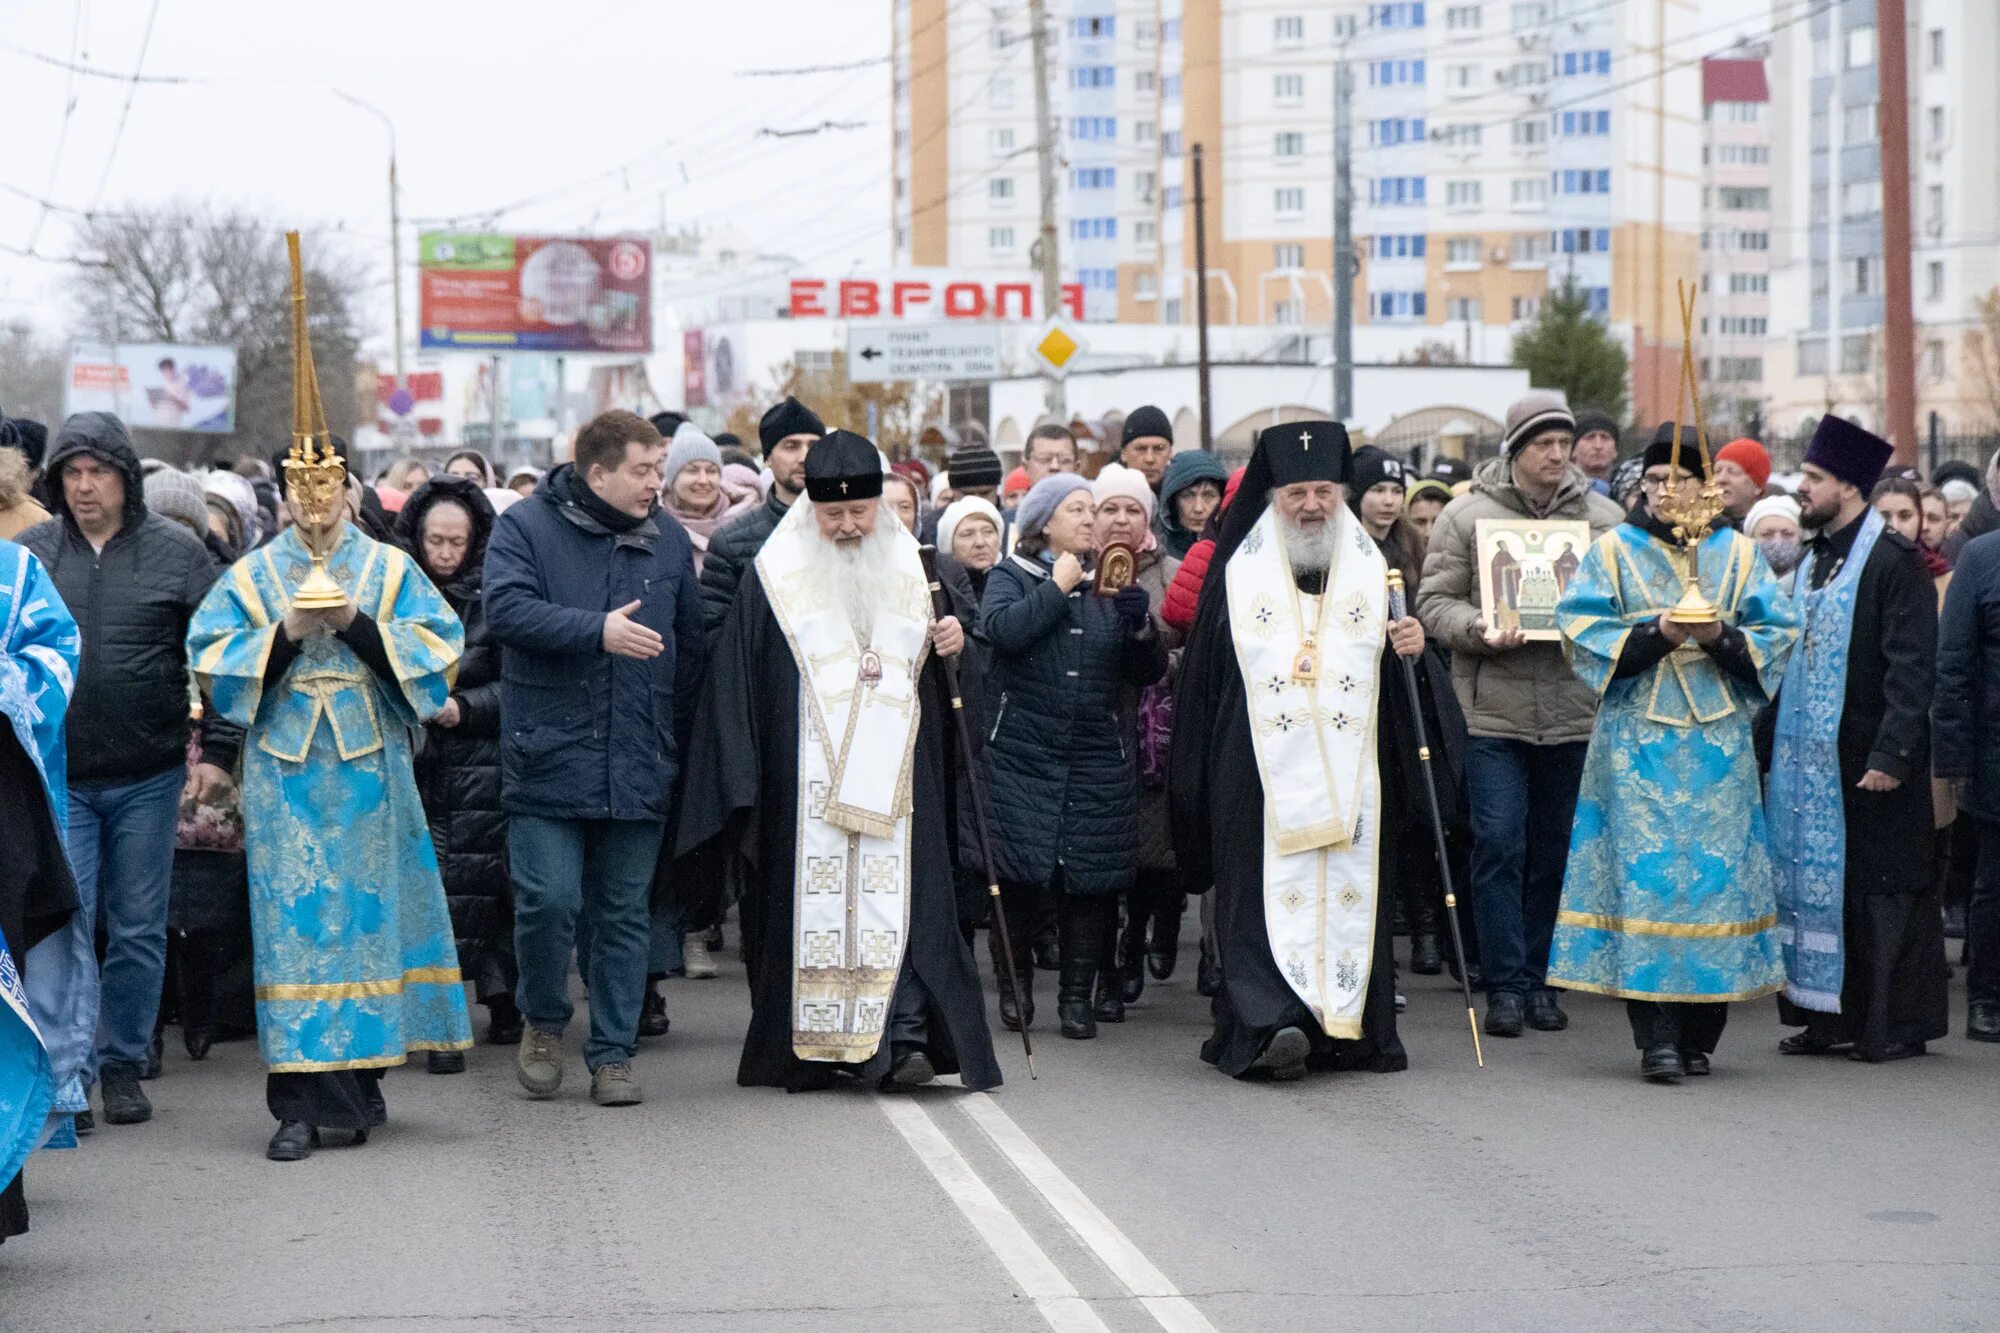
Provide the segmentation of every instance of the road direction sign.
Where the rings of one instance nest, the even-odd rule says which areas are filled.
[[[998,325],[938,324],[849,324],[847,376],[854,384],[911,381],[986,381],[1002,377],[1001,330]]]

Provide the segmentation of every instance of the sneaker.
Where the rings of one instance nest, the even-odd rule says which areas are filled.
[[[101,1070],[101,1098],[106,1122],[115,1125],[137,1124],[150,1120],[153,1108],[140,1086],[142,1066],[109,1061]]]
[[[699,935],[690,935],[684,942],[684,975],[690,979],[710,979],[718,976],[718,969],[712,957],[706,939]]]
[[[529,1027],[525,1033],[517,1055],[517,1078],[532,1097],[543,1099],[554,1096],[560,1087],[563,1073],[563,1056],[561,1034],[540,1031]]]
[[[615,1062],[599,1066],[592,1074],[591,1098],[596,1104],[604,1107],[637,1105],[644,1099],[640,1087],[633,1075],[631,1065],[624,1062]]]

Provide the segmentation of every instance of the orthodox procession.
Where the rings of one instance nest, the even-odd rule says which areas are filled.
[[[1385,1329],[1982,1328],[2000,1325],[2000,1171],[1981,1148],[2000,1072],[2000,243],[1991,236],[2000,23],[1958,0],[1019,0],[761,0],[725,12],[608,0],[569,17],[505,0],[480,18],[366,2],[332,17],[219,0],[77,0],[0,12],[10,111],[0,204],[0,1329]],[[682,57],[632,80],[604,61],[605,42]]]

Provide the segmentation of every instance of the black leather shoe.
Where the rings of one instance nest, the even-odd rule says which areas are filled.
[[[1251,1069],[1266,1072],[1274,1082],[1302,1080],[1307,1071],[1307,1061],[1311,1048],[1310,1041],[1303,1031],[1294,1026],[1279,1030],[1252,1063]]]
[[[1027,1027],[1032,1027],[1036,1011],[1033,994],[1032,973],[1031,969],[1021,977],[1017,985],[1008,985],[1003,983],[998,986],[1000,1009],[1003,1026],[1010,1031],[1020,1031],[1022,1027],[1022,1012],[1024,1008]],[[1021,1008],[1017,1010],[1016,1001],[1018,996]]]
[[[465,1052],[456,1050],[431,1050],[426,1053],[428,1073],[435,1075],[453,1075],[465,1072],[467,1065]]]
[[[1060,1031],[1065,1038],[1078,1039],[1094,1039],[1097,1034],[1097,1026],[1089,1001],[1081,996],[1060,1000],[1059,1005]]]
[[[1176,913],[1170,922],[1163,916],[1157,916],[1154,921],[1146,961],[1147,967],[1154,979],[1162,981],[1169,979],[1177,966],[1180,916]]]
[[[1671,1045],[1662,1044],[1647,1049],[1641,1057],[1641,1076],[1650,1081],[1665,1083],[1675,1082],[1687,1072],[1680,1052]]]
[[[724,929],[723,924],[719,921],[708,929],[705,935],[705,943],[712,952],[721,950],[725,947]]]
[[[670,1029],[670,1021],[667,1015],[665,997],[649,986],[646,993],[637,1030],[638,1037],[650,1038],[666,1035]]]
[[[510,1002],[503,1005],[498,1003],[489,1005],[489,1025],[486,1037],[488,1044],[499,1046],[514,1046],[519,1044],[523,1037],[523,1021],[519,1010]]]
[[[1037,932],[1032,940],[1031,951],[1034,966],[1039,970],[1058,970],[1060,965],[1060,954],[1057,933],[1052,925]]]
[[[214,1033],[212,1026],[196,1024],[184,1024],[182,1031],[184,1049],[192,1061],[202,1061],[212,1048]]]
[[[149,1044],[147,1058],[140,1077],[142,1081],[150,1081],[158,1079],[162,1074],[164,1046],[162,1030],[156,1029]]]
[[[1196,985],[1197,993],[1204,997],[1212,997],[1218,993],[1221,983],[1221,974],[1213,953],[1204,939],[1200,952],[1197,969]]]
[[[1436,934],[1420,934],[1413,937],[1411,946],[1410,969],[1414,975],[1436,975],[1442,972],[1443,962]]]
[[[1523,1000],[1520,995],[1510,992],[1497,992],[1489,995],[1487,1012],[1483,1026],[1485,1032],[1490,1035],[1509,1038],[1519,1037],[1523,1030]]]
[[[313,1149],[319,1145],[319,1137],[316,1129],[301,1122],[285,1121],[280,1123],[267,1146],[266,1155],[268,1160],[279,1162],[301,1161],[310,1157]]]
[[[1533,991],[1526,997],[1525,1016],[1527,1025],[1539,1031],[1552,1032],[1566,1030],[1569,1019],[1561,1008],[1553,991]]]
[[[94,1113],[87,1109],[73,1114],[73,1130],[80,1137],[87,1136],[93,1133],[95,1128],[95,1120]]]
[[[936,1076],[934,1068],[922,1047],[913,1045],[905,1046],[900,1045],[895,1048],[890,1069],[880,1084],[883,1090],[914,1088],[931,1082]]]
[[[1100,973],[1097,983],[1095,1001],[1093,1007],[1094,1016],[1099,1022],[1122,1023],[1125,1019],[1125,1005],[1122,995],[1122,982],[1108,973]]]
[[[1923,1042],[1909,1043],[1891,1043],[1874,1047],[1864,1047],[1857,1045],[1849,1054],[1850,1059],[1867,1063],[1883,1063],[1923,1056],[1928,1052]]]
[[[1708,1076],[1711,1071],[1709,1055],[1698,1051],[1684,1050],[1680,1053],[1685,1071],[1688,1076]]]
[[[121,1125],[143,1123],[151,1118],[153,1108],[139,1085],[141,1072],[140,1066],[118,1062],[103,1065],[100,1075],[102,1104],[106,1123]]]
[[[1974,1002],[1969,1005],[1966,1026],[1966,1035],[1968,1039],[1985,1042],[2000,1042],[2000,1005],[1988,1002]]]
[[[1778,1048],[1783,1055],[1823,1055],[1836,1053],[1841,1047],[1841,1043],[1820,1039],[1805,1030],[1782,1039]]]

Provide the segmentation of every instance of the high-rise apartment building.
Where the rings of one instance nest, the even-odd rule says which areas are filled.
[[[1209,307],[1214,322],[1324,328],[1331,319],[1335,68],[1343,60],[1351,73],[1356,323],[1406,332],[1408,348],[1437,343],[1475,361],[1501,360],[1552,282],[1573,281],[1628,344],[1636,341],[1635,399],[1645,411],[1676,386],[1680,331],[1673,279],[1698,279],[1700,86],[1695,6],[1673,0],[1050,0],[1052,94],[1063,159],[1059,208],[1063,267],[1085,287],[1087,318],[1177,323],[1193,317],[1192,145],[1204,147]],[[978,267],[1025,264],[1036,229],[1032,64],[1023,4],[895,0],[895,254],[899,263]]]
[[[1907,0],[1907,27],[1915,348],[1885,347],[1882,200],[1876,18],[1872,2],[1819,7],[1774,31],[1771,61],[1773,196],[1770,338],[1765,351],[1765,392],[1772,431],[1790,432],[1833,410],[1880,429],[1886,396],[1885,353],[1915,356],[1919,435],[1980,433],[1995,430],[2000,364],[1977,302],[2000,286],[2000,70],[2000,7],[1991,0]]]
[[[1745,49],[1726,58],[1706,59],[1702,66],[1702,315],[1698,342],[1706,412],[1715,429],[1761,435],[1764,425],[1763,366],[1770,321],[1770,256],[1772,179],[1770,97],[1762,49]]]

